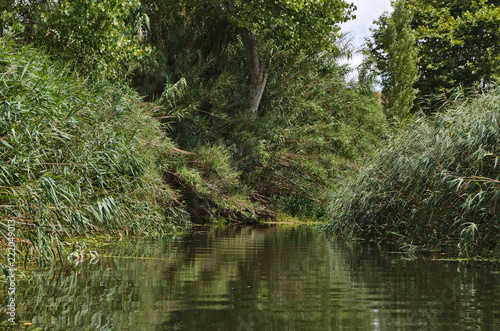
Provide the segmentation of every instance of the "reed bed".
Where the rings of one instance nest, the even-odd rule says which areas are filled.
[[[450,251],[461,256],[475,256],[496,257],[500,255],[500,90],[495,90],[486,95],[482,95],[473,100],[465,101],[454,106],[444,113],[437,114],[430,119],[420,115],[406,129],[372,157],[357,175],[346,181],[340,189],[329,194],[329,211],[332,221],[325,226],[328,231],[344,235],[350,238],[361,237],[373,240],[398,242],[400,246],[411,253],[424,248]]]
[[[67,67],[52,61],[38,49],[28,46],[18,46],[11,40],[0,38],[0,222],[1,248],[7,244],[7,220],[16,220],[16,245],[25,261],[35,260],[40,263],[62,258],[75,246],[73,238],[104,234],[114,236],[128,234],[159,235],[176,231],[189,224],[185,211],[175,203],[176,193],[164,183],[162,171],[174,158],[173,143],[162,133],[159,123],[151,116],[155,108],[143,102],[139,96],[125,85],[110,84],[94,75],[92,79],[83,79]]]

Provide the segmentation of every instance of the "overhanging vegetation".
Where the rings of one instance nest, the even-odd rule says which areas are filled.
[[[419,248],[445,246],[446,250],[465,256],[499,256],[500,249],[500,91],[496,90],[474,100],[456,105],[444,113],[436,114],[433,118],[419,117],[378,152],[364,167],[358,175],[346,181],[340,189],[330,194],[331,203],[329,208],[333,221],[326,226],[327,230],[353,237],[364,237],[379,241],[395,241],[408,250],[414,251]]]
[[[140,97],[129,87],[95,80],[84,81],[66,67],[52,61],[38,49],[29,46],[17,47],[12,39],[0,39],[0,158],[0,209],[3,224],[8,219],[16,220],[17,247],[25,253],[26,260],[32,255],[41,261],[55,258],[65,252],[65,244],[75,236],[83,237],[104,234],[114,235],[123,234],[161,234],[179,230],[188,224],[187,213],[175,204],[177,193],[164,183],[160,161],[169,162],[174,145],[162,132],[159,123],[152,117],[153,105],[142,102]],[[6,233],[2,226],[1,234],[5,237]],[[2,239],[1,246],[8,242]]]

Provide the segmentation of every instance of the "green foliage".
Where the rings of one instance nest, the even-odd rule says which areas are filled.
[[[374,58],[375,69],[381,77],[382,92],[384,99],[384,104],[388,117],[393,117],[397,119],[403,119],[408,117],[417,91],[413,87],[418,78],[418,49],[416,48],[415,33],[410,26],[413,16],[412,10],[405,1],[393,2],[394,11],[390,15],[384,14],[376,23],[380,28],[372,30],[374,42],[368,41],[367,46]]]
[[[429,3],[425,0],[420,3],[414,3],[415,8],[420,8],[415,18],[413,25],[418,37],[418,45],[421,57],[420,64],[421,78],[415,86],[419,90],[422,97],[443,93],[449,97],[452,90],[458,86],[467,89],[479,84],[479,87],[486,88],[493,82],[497,82],[500,65],[500,50],[499,46],[500,38],[499,30],[500,24],[500,7],[488,4],[483,0],[471,0],[467,1],[455,1],[444,3]]]
[[[66,241],[71,242],[74,236],[80,237],[101,234],[159,234],[168,233],[187,224],[185,211],[175,205],[176,193],[163,182],[160,166],[171,158],[168,154],[174,147],[173,143],[162,134],[158,123],[151,116],[151,106],[144,103],[130,88],[94,80],[83,81],[71,70],[49,60],[38,48],[14,46],[11,39],[0,39],[0,136],[0,211],[3,220],[14,219],[20,248],[28,259],[33,254],[40,262],[56,258],[60,254],[64,254]],[[0,233],[5,237],[6,233],[3,228]]]
[[[481,96],[471,102],[461,104],[443,114],[439,114],[432,120],[420,117],[402,133],[393,139],[368,162],[359,174],[347,181],[338,192],[331,193],[329,209],[333,220],[326,228],[330,231],[343,233],[351,236],[360,236],[382,240],[393,239],[405,244],[411,242],[416,245],[430,245],[450,244],[462,255],[491,255],[494,248],[500,241],[499,220],[500,208],[500,161],[500,92],[496,90],[490,94]]]
[[[241,190],[230,194],[249,197],[253,202],[265,203],[269,207],[305,217],[314,214],[319,218],[324,212],[322,194],[355,165],[357,159],[371,151],[382,133],[384,119],[381,109],[371,91],[363,86],[345,83],[346,69],[336,65],[336,52],[313,52],[312,47],[303,52],[298,51],[293,43],[284,45],[284,40],[261,41],[259,49],[262,60],[269,73],[267,85],[258,114],[248,114],[245,96],[246,84],[245,50],[236,40],[237,29],[223,12],[208,18],[205,12],[194,11],[187,17],[181,9],[188,4],[179,3],[169,12],[165,2],[150,1],[144,8],[151,19],[151,32],[148,37],[154,48],[151,56],[135,74],[134,80],[139,90],[163,106],[156,113],[180,148],[195,153],[188,159],[200,158],[199,152],[207,146],[215,146],[228,155],[229,167],[237,172]],[[195,163],[187,163],[187,168],[198,171],[198,179],[214,184],[207,173],[200,170]],[[186,201],[192,201],[192,196],[200,197],[191,189]],[[217,198],[212,194],[212,205]]]
[[[147,17],[137,14],[140,7],[140,0],[104,0],[100,1],[90,0],[52,1],[37,0],[35,1],[11,1],[0,7],[0,12],[3,23],[3,35],[16,33],[27,42],[40,46],[44,46],[50,53],[58,55],[64,62],[71,62],[76,69],[85,73],[97,72],[102,76],[114,79],[123,78],[129,69],[132,63],[138,61],[148,50],[142,49],[139,42],[143,25],[147,23]]]
[[[252,148],[245,169],[260,179],[254,186],[263,196],[272,196],[285,211],[298,216],[306,216],[306,207],[320,218],[323,214],[324,201],[323,193],[333,187],[356,167],[357,161],[373,151],[385,129],[385,119],[381,108],[372,92],[365,93],[364,87],[351,83],[346,83],[347,69],[337,64],[335,56],[323,54],[312,57],[305,54],[292,56],[291,52],[275,49],[269,64],[270,74],[267,93],[264,98],[260,117],[255,120],[255,131],[259,139]]]
[[[153,17],[154,26],[150,39],[164,55],[171,47],[162,45],[161,41],[169,40],[173,34],[165,27],[173,27],[175,31],[188,32],[189,39],[193,37],[199,41],[198,36],[205,36],[201,43],[202,47],[195,49],[204,55],[210,50],[210,60],[220,60],[219,58],[229,46],[233,46],[238,37],[245,50],[245,57],[247,77],[246,96],[247,110],[257,112],[266,85],[268,72],[261,58],[261,45],[271,41],[282,47],[290,47],[298,52],[309,51],[313,53],[337,50],[336,42],[340,37],[338,24],[352,18],[353,5],[349,5],[342,0],[331,1],[305,0],[299,2],[262,0],[254,1],[240,0],[214,1],[210,0],[190,1],[154,0],[145,2],[144,8],[147,14]]]
[[[351,17],[353,6],[341,1],[190,1],[150,0],[137,1],[115,0],[79,0],[75,1],[19,1],[2,3],[2,34],[15,33],[24,46],[14,46],[11,38],[2,39],[0,62],[0,156],[0,202],[2,217],[18,221],[21,247],[27,259],[33,257],[46,261],[66,253],[65,245],[71,238],[104,234],[159,234],[175,231],[189,223],[187,219],[221,219],[253,221],[274,216],[276,209],[303,217],[324,215],[323,193],[354,168],[358,159],[372,150],[384,130],[382,110],[368,86],[345,82],[346,69],[336,64],[339,47],[333,43],[339,36],[336,24]],[[270,75],[259,114],[248,112],[246,50],[238,40],[238,28],[252,28],[259,39],[258,52]],[[128,71],[134,85],[150,104],[144,103],[138,95],[120,83]],[[63,66],[50,60],[31,44],[44,48],[51,57],[69,65]]]
[[[231,161],[228,151],[221,146],[200,146],[197,150],[186,155],[182,162],[175,163],[168,171],[167,181],[173,185],[180,193],[192,220],[198,222],[214,221],[222,219],[239,222],[244,221],[251,222],[257,220],[263,211],[263,207],[251,202],[250,197],[253,192],[240,181],[240,174]]]
[[[349,4],[342,0],[303,0],[299,1],[271,0],[203,0],[193,1],[153,0],[143,0],[142,2],[145,10],[153,24],[172,23],[182,24],[187,22],[191,26],[196,23],[205,22],[211,22],[215,30],[204,32],[212,37],[222,37],[222,39],[210,38],[215,47],[221,47],[226,41],[235,40],[234,36],[237,32],[235,27],[243,27],[255,33],[262,42],[273,38],[283,46],[293,46],[300,50],[308,49],[332,51],[336,49],[336,42],[340,36],[340,28],[338,24],[346,21],[354,17],[352,13],[356,9],[353,4]],[[226,39],[230,34],[232,38]],[[152,28],[157,32],[157,28]]]
[[[365,154],[371,153],[384,131],[384,116],[372,92],[367,92],[360,86],[346,84],[344,78],[347,71],[335,64],[335,57],[326,54],[312,58],[304,54],[298,55],[271,45],[263,54],[271,54],[266,66],[270,69],[268,88],[263,100],[259,116],[252,116],[240,110],[244,108],[244,95],[234,89],[242,79],[239,62],[243,54],[237,48],[218,77],[208,80],[200,80],[210,68],[199,66],[198,77],[194,76],[193,66],[186,81],[188,86],[185,90],[168,94],[178,96],[166,104],[161,114],[181,148],[196,152],[208,142],[226,150],[230,157],[229,161],[240,174],[240,182],[253,191],[252,198],[271,200],[275,208],[306,217],[314,214],[320,218],[323,214],[323,192],[330,188],[355,166],[357,160]],[[176,84],[167,84],[168,90],[175,89]]]
[[[225,1],[220,1],[222,9],[230,12],[229,18],[238,26],[247,28],[266,40],[274,39],[281,46],[292,46],[296,49],[304,51],[308,49],[334,51],[338,49],[336,42],[340,37],[340,30],[339,23],[345,22],[354,17],[352,13],[356,8],[353,4],[349,4],[342,0],[307,0],[293,1],[281,0],[277,1],[263,0],[252,1],[246,0],[229,0],[227,6]],[[234,10],[225,7],[231,7],[231,2]]]
[[[411,26],[419,56],[418,64],[419,68],[419,78],[412,87],[418,91],[414,111],[421,109],[428,113],[436,110],[459,88],[466,91],[479,89],[486,90],[494,83],[498,81],[498,77],[500,65],[500,7],[486,0],[444,1],[419,0],[410,2],[406,1],[398,1],[394,3],[395,9],[394,13],[390,15],[385,15],[376,23],[380,26],[374,31],[371,49],[377,60],[377,67],[383,75],[396,76],[400,74],[395,69],[385,65],[389,61],[391,43],[387,43],[385,36],[392,29],[389,23],[398,21],[398,8],[401,7],[403,11],[413,13],[411,20]],[[398,59],[402,64],[407,61],[406,57],[402,57]],[[390,81],[388,86],[397,86]]]
[[[164,170],[163,178],[180,194],[168,193],[179,208],[181,203],[192,217],[256,219],[262,215],[262,204],[271,199],[284,208],[304,216],[310,205],[318,216],[323,213],[322,192],[353,167],[355,160],[371,149],[377,138],[383,119],[374,97],[359,86],[344,84],[345,70],[335,65],[339,32],[337,24],[350,18],[354,7],[342,1],[195,1],[143,0],[139,9],[137,1],[103,1],[80,0],[72,2],[17,2],[2,13],[5,21],[4,33],[20,32],[25,41],[44,46],[63,61],[70,59],[77,69],[83,66],[86,73],[98,70],[95,79],[100,76],[115,78],[122,76],[129,64],[143,55],[136,37],[142,36],[144,43],[153,49],[132,72],[133,85],[150,101],[155,101],[159,106],[153,109],[164,128],[181,149],[177,149],[171,144],[157,161]],[[247,75],[245,60],[248,56],[237,38],[239,28],[251,29],[259,40],[259,51],[267,68],[271,70],[269,81],[270,91],[265,95],[261,115],[248,114],[245,94]],[[103,189],[111,188],[122,195],[126,188],[115,189],[113,180],[123,174],[133,177],[142,175],[140,162],[128,168],[100,172],[96,179]],[[109,151],[104,156],[94,158],[103,165],[121,165],[128,154],[119,149],[113,154],[113,147],[120,145],[113,141],[101,146]],[[148,28],[143,30],[144,16],[149,18]]]

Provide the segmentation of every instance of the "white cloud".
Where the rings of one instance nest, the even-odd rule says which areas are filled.
[[[347,33],[355,49],[359,49],[364,43],[366,38],[370,36],[370,29],[373,25],[373,21],[379,18],[383,12],[388,12],[392,11],[390,4],[391,0],[345,0],[349,3],[353,2],[357,9],[354,13],[356,15],[356,19],[347,22],[341,25],[342,32]],[[350,63],[351,66],[355,68],[362,62],[362,55],[354,55],[352,59],[343,61],[343,63]]]

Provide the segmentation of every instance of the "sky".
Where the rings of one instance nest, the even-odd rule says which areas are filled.
[[[387,11],[388,12],[392,11],[390,4],[390,0],[345,0],[349,3],[353,3],[358,9],[353,13],[356,15],[356,19],[347,22],[341,25],[342,33],[348,33],[348,38],[352,38],[352,43],[357,50],[364,42],[365,38],[371,35],[369,28],[373,26],[373,21],[379,18],[382,13]],[[355,55],[351,60],[345,60],[353,67],[358,66],[362,61],[362,55]]]

